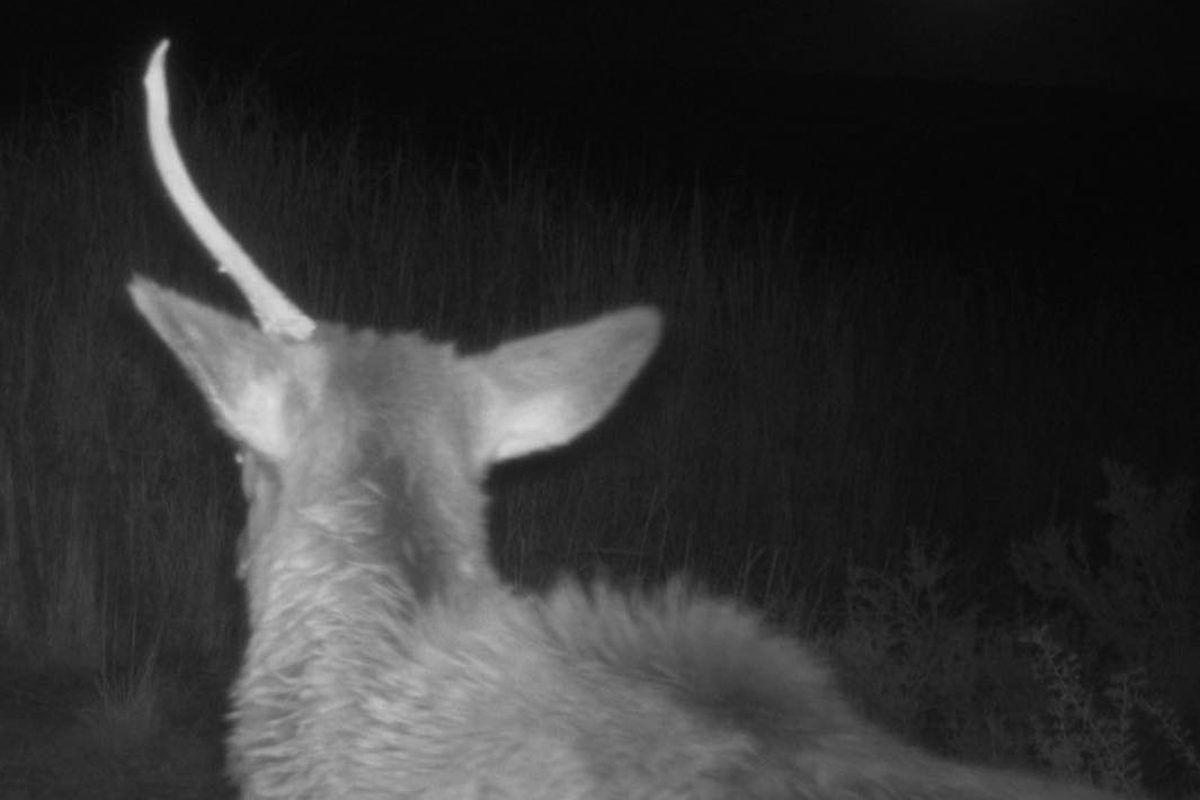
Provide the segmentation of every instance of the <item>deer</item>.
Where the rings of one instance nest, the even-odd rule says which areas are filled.
[[[250,634],[230,698],[227,771],[244,799],[355,798],[575,800],[942,798],[1006,799],[1110,797],[1098,790],[1015,771],[962,764],[924,752],[868,722],[838,690],[830,669],[808,646],[767,624],[761,615],[677,577],[658,589],[627,590],[566,577],[546,593],[523,593],[503,580],[489,557],[484,480],[493,464],[568,444],[609,414],[650,361],[662,337],[663,315],[650,306],[630,306],[584,322],[502,342],[488,351],[468,354],[414,332],[381,332],[312,319],[276,288],[208,207],[184,164],[171,128],[163,40],[155,48],[144,78],[150,149],[168,196],[201,244],[247,298],[254,323],[182,295],[138,274],[128,284],[133,303],[203,395],[216,422],[237,448],[247,509],[237,568],[245,590]]]

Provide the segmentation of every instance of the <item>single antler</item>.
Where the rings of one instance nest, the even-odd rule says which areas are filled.
[[[170,127],[168,94],[164,71],[164,62],[169,40],[163,39],[155,49],[144,78],[144,85],[147,97],[147,118],[149,137],[155,165],[170,197],[195,235],[218,263],[219,270],[232,278],[248,301],[261,329],[271,335],[280,335],[299,340],[310,338],[316,324],[270,282],[251,258],[215,216],[198,191],[183,162]]]

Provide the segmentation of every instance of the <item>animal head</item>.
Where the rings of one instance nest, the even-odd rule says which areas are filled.
[[[200,303],[137,275],[129,286],[134,303],[200,388],[217,422],[239,447],[244,490],[251,506],[240,550],[241,572],[248,582],[252,613],[262,615],[273,582],[282,573],[304,575],[350,556],[404,577],[399,586],[405,602],[493,578],[486,552],[482,482],[491,464],[567,443],[596,423],[611,409],[654,351],[660,336],[660,315],[650,307],[628,308],[581,324],[506,342],[491,351],[467,355],[415,333],[381,333],[313,320],[274,286],[210,210],[189,176],[171,131],[164,65],[166,41],[156,48],[146,76],[149,134],[156,166],[171,199],[202,244],[239,286],[252,308],[257,325]]]

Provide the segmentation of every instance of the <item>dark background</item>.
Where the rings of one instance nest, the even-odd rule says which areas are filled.
[[[1100,3],[1083,0],[918,0],[900,3],[881,0],[636,3],[450,2],[433,3],[211,4],[116,3],[9,3],[4,36],[5,79],[36,79],[49,72],[72,77],[97,76],[145,51],[147,41],[165,35],[187,40],[196,50],[244,64],[267,56],[277,62],[303,62],[360,79],[362,70],[395,68],[409,60],[453,70],[471,64],[523,61],[604,69],[625,65],[730,73],[767,72],[789,75],[830,74],[966,81],[1005,85],[1099,88],[1159,96],[1195,98],[1197,82],[1195,31],[1187,4],[1128,0]],[[416,76],[380,73],[376,84],[406,86]]]
[[[61,107],[113,103],[114,91],[134,91],[152,42],[172,36],[172,78],[191,86],[259,79],[293,118],[314,128],[351,116],[412,124],[435,149],[439,142],[469,149],[489,138],[539,148],[587,145],[600,160],[632,152],[686,182],[699,170],[711,181],[741,183],[787,202],[799,195],[875,207],[867,212],[901,227],[930,210],[922,225],[1010,240],[1023,235],[1051,246],[1064,268],[1080,246],[1139,249],[1141,240],[1156,236],[1164,253],[1187,247],[1188,203],[1195,184],[1194,123],[1200,68],[1187,4],[1053,0],[766,2],[715,3],[494,2],[267,4],[10,4],[3,14],[0,81],[10,109],[49,97]],[[1069,214],[1078,232],[1068,235],[1030,213],[1031,205]],[[1088,244],[1086,232],[1114,238]]]

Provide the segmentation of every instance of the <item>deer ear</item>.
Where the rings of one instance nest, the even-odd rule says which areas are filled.
[[[635,307],[603,316],[590,322],[508,342],[488,353],[463,360],[477,384],[480,401],[476,455],[480,463],[488,464],[565,444],[593,426],[612,408],[652,354],[660,338],[661,321],[659,313],[650,307]]]
[[[137,275],[128,287],[135,305],[187,370],[206,398],[219,423],[237,441],[276,463],[290,454],[295,437],[319,384],[287,345],[267,335],[246,322],[189,299]]]

